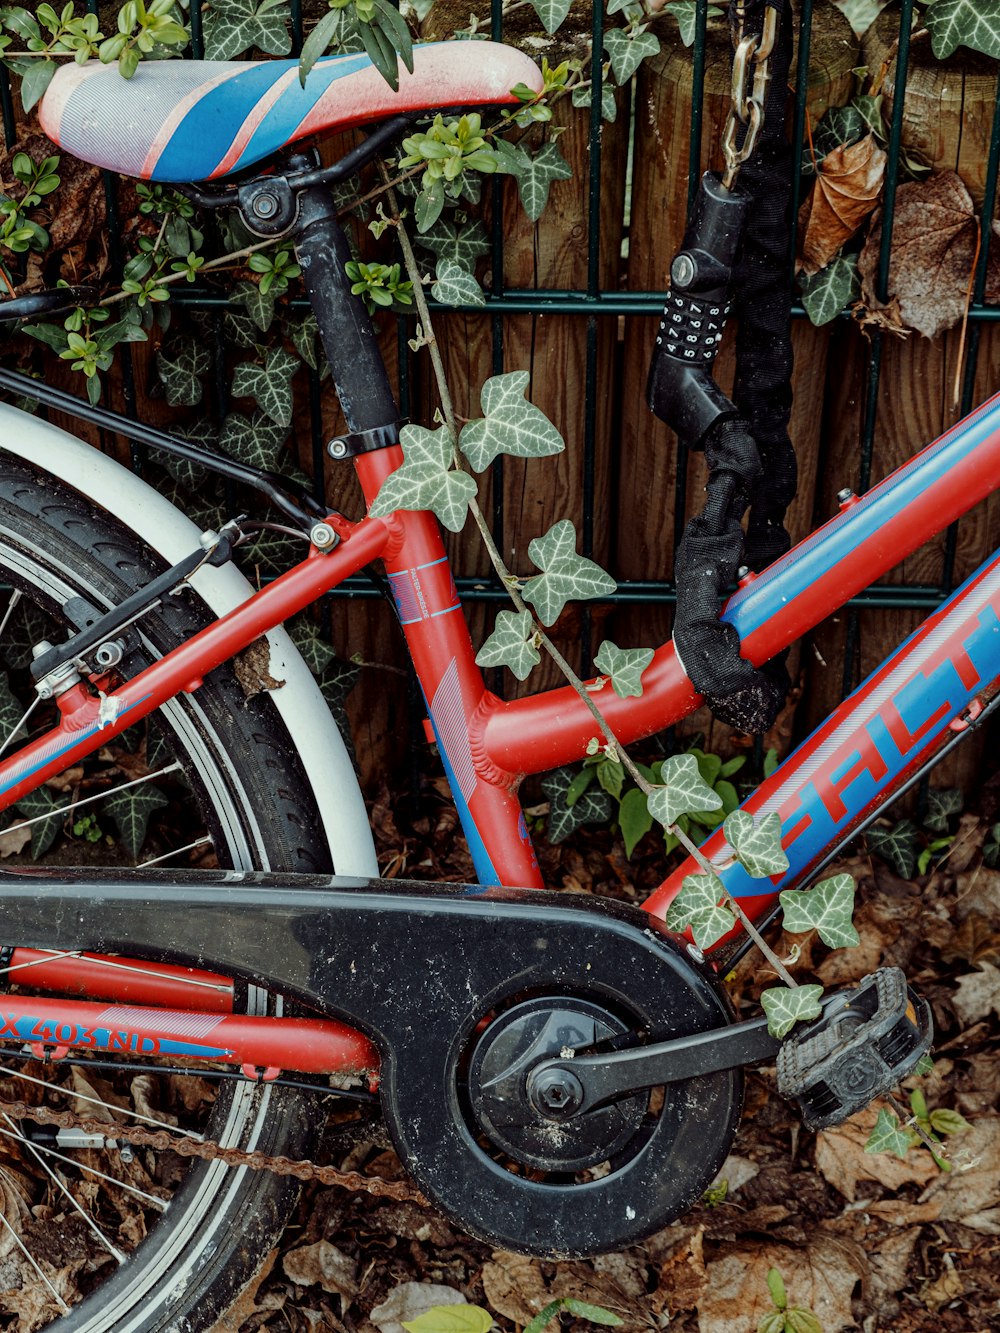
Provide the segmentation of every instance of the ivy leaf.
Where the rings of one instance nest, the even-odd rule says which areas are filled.
[[[204,26],[205,59],[221,61],[229,60],[253,48],[274,55],[288,55],[292,48],[288,25],[290,10],[285,0],[222,0],[214,0],[211,8],[207,10]]]
[[[476,472],[484,472],[500,453],[525,458],[539,458],[561,453],[565,447],[562,437],[541,411],[524,396],[530,379],[527,371],[516,371],[494,376],[485,383],[481,392],[481,401],[484,417],[466,424],[460,433],[459,446]]]
[[[681,889],[668,908],[665,920],[668,928],[680,932],[689,928],[699,949],[709,948],[734,928],[735,918],[725,898],[725,890],[718,876],[705,874],[688,875],[683,879]]]
[[[901,820],[890,829],[878,826],[871,826],[866,832],[867,841],[870,849],[881,857],[904,879],[911,879],[915,873],[919,843],[919,833],[915,825],[909,820]]]
[[[264,366],[250,362],[238,364],[235,368],[232,385],[232,392],[235,397],[252,397],[260,409],[278,426],[287,426],[291,424],[293,409],[292,380],[301,363],[291,352],[280,345],[268,353]]]
[[[697,760],[693,754],[673,755],[663,763],[660,774],[660,785],[647,795],[649,809],[654,818],[666,827],[675,824],[680,815],[694,812],[718,810],[722,804],[722,799],[702,778]]]
[[[288,428],[276,423],[259,411],[249,418],[238,412],[231,412],[226,417],[219,438],[219,447],[242,463],[272,471],[277,465],[278,454],[288,435]]]
[[[440,258],[436,267],[436,280],[431,288],[431,293],[435,300],[447,305],[485,307],[485,298],[479,285],[472,273],[463,265],[452,259]]]
[[[493,1323],[493,1317],[486,1309],[470,1304],[459,1303],[452,1305],[432,1307],[412,1320],[402,1321],[402,1327],[410,1333],[486,1333]]]
[[[301,319],[287,318],[284,323],[284,330],[301,360],[311,369],[318,370],[320,366],[320,356],[317,342],[319,329],[315,316],[311,311],[307,311]]]
[[[926,810],[922,821],[924,828],[933,833],[946,834],[949,830],[949,817],[962,812],[964,801],[963,793],[959,788],[945,789],[932,788],[928,791]]]
[[[641,789],[632,787],[621,800],[618,815],[618,820],[626,850],[626,855],[630,858],[635,847],[652,826],[654,821],[649,811],[645,794]]]
[[[615,121],[617,113],[617,105],[614,86],[605,81],[602,85],[601,94],[601,114],[603,120],[610,123]],[[574,107],[583,108],[590,108],[592,101],[591,88],[581,86],[573,89],[572,96],[572,103]]]
[[[495,629],[483,644],[476,656],[475,662],[481,666],[506,665],[518,680],[524,680],[540,661],[540,654],[532,641],[534,636],[534,623],[531,614],[527,611],[518,613],[502,610],[498,613]]]
[[[203,389],[200,377],[208,372],[211,367],[211,351],[196,338],[188,338],[171,347],[169,351],[159,351],[156,356],[157,369],[170,406],[194,406],[202,401]]]
[[[576,554],[576,531],[571,520],[559,520],[542,536],[528,542],[528,556],[543,573],[529,579],[523,589],[523,598],[534,606],[543,624],[551,626],[561,613],[567,601],[593,599],[613,592],[617,584],[597,563]]]
[[[6,666],[15,670],[27,667],[33,659],[33,646],[44,639],[55,639],[56,623],[33,603],[22,597],[7,623],[2,638],[3,661]],[[6,736],[3,724],[3,704],[0,702],[0,745]],[[0,698],[2,698],[6,685],[5,677],[0,673]],[[8,725],[14,725],[15,719],[11,719]]]
[[[259,335],[258,327],[248,314],[237,313],[232,311],[227,311],[223,321],[224,335],[228,342],[237,347],[244,349],[252,347],[257,343]]]
[[[465,471],[454,469],[454,442],[446,426],[434,432],[418,425],[407,425],[401,432],[400,440],[404,455],[404,464],[386,479],[369,511],[372,517],[388,514],[397,509],[414,510],[432,510],[448,531],[459,532],[464,525],[470,504],[476,495],[476,482]]]
[[[746,811],[736,810],[725,819],[723,827],[725,836],[740,862],[753,878],[765,878],[784,873],[790,866],[781,844],[781,820],[776,812],[771,812],[756,820]]]
[[[995,868],[1000,860],[1000,823],[995,823],[989,831],[983,845],[983,859],[986,865]]]
[[[584,824],[609,822],[612,810],[611,800],[602,789],[592,787],[579,796],[571,806],[568,802],[568,794],[576,776],[572,768],[564,767],[547,774],[542,780],[541,785],[550,802],[550,809],[548,821],[548,836],[551,843],[559,843]]]
[[[442,218],[432,228],[417,237],[418,244],[433,253],[440,259],[447,258],[472,272],[478,258],[489,253],[490,244],[482,223],[477,220],[461,227],[451,218]]]
[[[313,676],[320,676],[336,659],[336,651],[321,634],[317,626],[306,617],[298,617],[290,624],[286,624],[291,639]]]
[[[551,35],[556,32],[566,18],[571,6],[571,0],[531,0],[531,4],[539,18],[547,34]]]
[[[236,284],[231,295],[231,301],[244,306],[249,317],[262,332],[266,332],[270,327],[275,311],[276,295],[272,287],[267,293],[262,293],[259,286],[245,279]]]
[[[561,154],[555,142],[550,139],[533,158],[520,144],[514,146],[502,138],[496,141],[497,171],[514,175],[517,180],[520,197],[526,212],[533,221],[538,220],[546,205],[552,180],[571,179],[572,170]]]
[[[824,988],[817,983],[794,987],[776,987],[762,992],[760,1000],[768,1020],[768,1030],[771,1035],[779,1039],[785,1036],[797,1022],[810,1020],[819,1016],[822,1011],[820,1000]]]
[[[595,665],[599,671],[608,675],[615,693],[619,698],[640,697],[644,691],[640,678],[654,657],[654,650],[646,649],[620,649],[612,641],[604,640],[594,660]]]
[[[644,58],[655,56],[660,51],[660,44],[655,35],[643,26],[633,30],[631,36],[621,29],[613,29],[604,33],[604,48],[611,61],[613,72],[620,87],[629,81]]]
[[[63,819],[58,802],[50,790],[43,786],[36,789],[17,802],[17,810],[27,819],[35,819],[45,815],[51,816],[31,826],[31,851],[33,859],[37,860],[48,851],[56,839],[62,826]]]
[[[5,674],[0,674],[0,744],[5,744],[16,738],[23,738],[27,733],[22,723],[25,710],[11,690]]]
[[[804,933],[812,929],[817,930],[823,942],[832,948],[845,948],[857,946],[860,941],[858,934],[852,923],[856,886],[852,876],[843,872],[826,879],[809,890],[787,890],[779,893],[783,914],[783,927],[791,933]]]
[[[695,0],[669,0],[666,10],[678,23],[682,43],[687,47],[693,46],[696,39],[697,25],[697,8]],[[709,6],[709,15],[717,14],[719,10],[714,6]]]
[[[871,1134],[864,1147],[865,1153],[891,1153],[900,1158],[905,1158],[909,1149],[918,1141],[918,1136],[912,1131],[901,1126],[898,1117],[885,1109],[881,1109]]]
[[[799,282],[804,310],[814,326],[822,326],[835,318],[861,294],[861,282],[857,267],[857,255],[839,255],[823,268],[810,276],[800,276]]]
[[[940,59],[948,58],[961,44],[1000,60],[1000,0],[935,0],[924,13],[924,23],[930,32],[932,48],[935,56]]]
[[[114,822],[118,828],[123,845],[130,856],[134,859],[138,857],[146,838],[150,816],[154,810],[168,805],[167,797],[154,786],[147,784],[142,786],[117,790],[102,803],[102,809]]]

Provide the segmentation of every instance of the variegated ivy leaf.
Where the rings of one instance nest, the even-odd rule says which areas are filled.
[[[793,987],[777,987],[764,991],[761,995],[761,1002],[768,1021],[768,1030],[771,1035],[779,1039],[788,1034],[797,1022],[810,1020],[819,1016],[822,1010],[820,999],[824,988],[816,983]]]
[[[944,834],[948,833],[950,816],[961,814],[964,802],[963,792],[957,788],[944,789],[938,788],[930,788],[927,793],[926,810],[922,821],[924,828],[933,833]]]
[[[484,472],[501,452],[515,457],[534,458],[550,456],[563,451],[565,447],[562,437],[541,411],[524,396],[529,383],[529,374],[524,370],[494,376],[483,385],[480,401],[485,417],[465,424],[460,434],[459,446],[476,472]]]
[[[436,264],[436,279],[431,288],[431,293],[434,299],[446,305],[484,307],[485,297],[476,279],[466,267],[454,260],[442,257]]]
[[[723,829],[725,836],[740,862],[752,877],[763,878],[783,873],[788,869],[789,863],[781,844],[781,819],[775,811],[756,820],[746,811],[736,810],[724,820]]]
[[[167,797],[154,786],[147,784],[143,786],[117,790],[103,802],[101,808],[117,825],[123,845],[133,859],[138,857],[146,838],[150,816],[153,811],[169,804]]]
[[[0,672],[0,745],[6,746],[9,741],[15,738],[22,738],[27,734],[22,722],[25,710],[9,687],[6,674]]]
[[[499,172],[514,175],[517,180],[520,197],[526,212],[533,221],[538,220],[546,205],[552,181],[569,179],[572,175],[572,170],[561,154],[555,142],[549,139],[533,158],[520,144],[515,145],[503,139],[497,139],[495,147]]]
[[[912,1130],[902,1127],[896,1115],[883,1108],[879,1112],[875,1125],[864,1147],[865,1153],[891,1153],[903,1159],[911,1147],[920,1140]]]
[[[321,357],[318,345],[319,330],[315,315],[308,310],[300,319],[288,315],[284,322],[284,330],[301,360],[313,370],[319,370]]]
[[[601,112],[603,121],[615,122],[617,111],[617,106],[614,87],[606,81],[602,83],[601,96]],[[573,89],[572,96],[572,106],[587,108],[591,107],[592,97],[590,88],[581,86]]]
[[[290,10],[285,0],[215,0],[206,14],[204,30],[206,60],[230,60],[248,50],[255,48],[272,55],[288,55],[292,45],[288,26]]]
[[[661,766],[660,783],[647,795],[648,807],[653,817],[666,827],[672,826],[682,814],[716,810],[722,807],[722,799],[702,778],[697,759],[692,753],[670,756]]]
[[[854,947],[860,943],[859,936],[852,923],[856,885],[852,876],[842,872],[827,879],[808,890],[786,890],[779,894],[783,915],[783,927],[791,933],[803,933],[815,928],[823,942],[832,948]]]
[[[824,325],[838,316],[843,310],[861,295],[861,282],[857,269],[857,255],[839,255],[818,272],[800,279],[803,305],[810,320],[816,326]]]
[[[683,44],[688,47],[693,46],[696,39],[697,29],[697,9],[696,0],[668,0],[665,11],[677,20]],[[724,9],[714,5],[708,5],[708,17],[713,18],[724,14]]]
[[[322,635],[314,622],[301,615],[285,625],[291,639],[312,674],[318,677],[336,658],[336,651]]]
[[[543,573],[529,579],[523,589],[523,598],[533,605],[542,623],[548,626],[554,624],[568,600],[586,600],[610,594],[618,585],[597,563],[576,554],[576,531],[571,520],[559,520],[545,534],[528,542],[528,556]]]
[[[431,510],[448,530],[458,533],[464,525],[470,504],[476,494],[476,482],[465,472],[454,468],[454,443],[450,433],[444,425],[435,432],[418,425],[407,425],[401,432],[400,440],[405,463],[385,480],[369,512],[374,518],[398,510]]]
[[[571,7],[571,0],[531,0],[531,3],[548,35],[555,33],[564,21]]]
[[[686,876],[683,880],[681,889],[668,908],[665,920],[668,928],[680,932],[689,929],[699,949],[708,949],[734,928],[735,918],[726,898],[723,885],[716,875],[698,874]]]
[[[203,389],[200,377],[210,371],[212,360],[211,353],[208,347],[195,338],[187,338],[170,345],[168,350],[159,351],[156,355],[157,368],[169,406],[194,406],[201,402]]]
[[[610,677],[612,686],[618,698],[640,697],[644,691],[640,678],[654,657],[654,651],[649,649],[620,649],[612,641],[604,640],[594,660],[594,664],[600,672],[605,673]]]
[[[506,665],[519,680],[524,680],[541,659],[533,641],[534,633],[534,623],[531,614],[527,611],[518,613],[502,610],[498,614],[495,629],[483,644],[476,657],[476,663],[481,666]]]
[[[244,306],[249,317],[262,332],[266,332],[272,323],[275,311],[276,295],[272,287],[267,293],[262,293],[258,285],[248,280],[241,280],[234,287],[230,298],[232,302]]]
[[[611,29],[604,34],[604,48],[611,61],[612,67],[616,80],[620,86],[626,85],[644,58],[654,56],[660,51],[660,44],[655,35],[644,27],[631,30],[631,36],[623,29]]]
[[[562,841],[582,825],[590,823],[606,823],[611,817],[611,799],[600,787],[589,786],[571,805],[567,800],[576,775],[572,768],[564,767],[547,774],[542,780],[541,785],[550,803],[548,823],[548,839],[554,844]]]
[[[459,227],[452,217],[441,218],[430,230],[416,238],[418,245],[432,252],[440,259],[448,258],[472,272],[478,258],[489,253],[490,243],[482,223],[477,220]]]
[[[276,423],[263,413],[258,411],[250,419],[238,412],[231,412],[226,417],[219,439],[219,447],[240,461],[251,466],[272,470],[276,467],[280,449],[288,435],[288,427]]]
[[[234,397],[251,397],[268,417],[279,426],[287,426],[291,423],[293,407],[292,380],[301,363],[298,358],[281,345],[267,353],[264,365],[249,362],[238,364],[235,368],[232,386]]]
[[[935,56],[940,59],[946,59],[961,45],[980,51],[996,59],[1000,59],[1000,0],[935,0],[924,12],[924,22],[930,32],[932,48]]]
[[[17,804],[17,809],[24,818],[30,820],[39,819],[31,827],[31,851],[33,859],[37,860],[47,852],[55,841],[64,822],[64,816],[61,812],[63,805],[46,786],[41,786],[21,799]]]

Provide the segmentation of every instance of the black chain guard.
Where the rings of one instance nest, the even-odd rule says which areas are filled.
[[[36,948],[77,948],[194,964],[263,984],[361,1028],[382,1050],[382,1099],[386,1122],[402,1161],[422,1189],[463,1229],[489,1243],[531,1254],[575,1256],[622,1248],[663,1227],[695,1203],[718,1172],[736,1133],[742,1097],[742,1071],[730,1069],[623,1098],[617,1106],[582,1117],[570,1136],[558,1121],[539,1114],[515,1088],[508,1113],[493,1096],[491,1113],[484,1113],[482,1065],[493,1050],[492,1073],[504,1076],[512,1064],[493,1039],[506,1030],[516,1061],[526,1038],[510,1017],[525,1002],[541,1015],[544,1056],[558,1039],[560,1020],[547,1026],[548,1009],[589,1023],[587,1041],[658,1041],[711,1030],[733,1021],[727,999],[711,972],[695,964],[681,944],[641,911],[605,900],[540,892],[229,872],[135,872],[88,881],[84,872],[0,873],[2,936]]]

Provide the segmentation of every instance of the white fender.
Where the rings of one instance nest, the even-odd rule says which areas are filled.
[[[280,626],[267,635],[271,648],[270,671],[287,684],[270,695],[301,757],[320,812],[337,874],[376,877],[378,869],[368,818],[352,764],[342,738],[318,686],[284,629]],[[167,500],[130,471],[69,433],[8,405],[0,404],[0,442],[3,448],[78,491],[92,503],[122,521],[169,564],[175,564],[197,547],[200,530]],[[190,579],[193,586],[215,614],[222,616],[249,598],[254,590],[232,564],[216,568],[205,565]]]

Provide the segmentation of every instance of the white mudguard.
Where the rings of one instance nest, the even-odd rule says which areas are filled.
[[[270,695],[301,757],[320,812],[337,874],[375,877],[379,872],[364,802],[344,742],[315,681],[284,629],[279,626],[267,635],[271,650],[270,673],[287,684]],[[197,547],[200,530],[183,514],[137,476],[72,435],[15,408],[0,403],[0,440],[3,448],[78,491],[95,505],[119,520],[125,515],[132,530],[169,564],[175,564]],[[253,595],[251,586],[233,565],[216,568],[204,565],[190,581],[212,612],[222,616]]]

